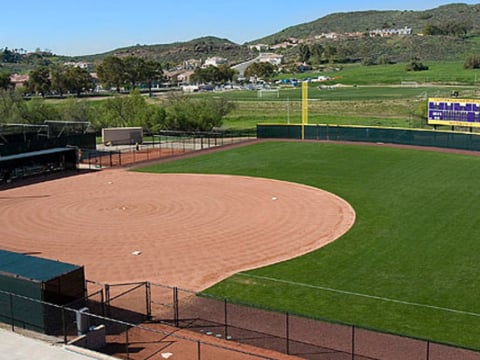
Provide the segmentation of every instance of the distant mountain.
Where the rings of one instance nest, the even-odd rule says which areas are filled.
[[[325,16],[314,21],[293,26],[284,29],[277,33],[249,42],[250,43],[258,43],[275,44],[291,37],[300,39],[311,38],[326,33],[334,32],[339,33],[366,32],[376,29],[401,28],[408,27],[412,29],[414,34],[422,33],[426,25],[444,26],[448,24],[461,24],[467,26],[470,34],[480,34],[480,4],[471,5],[465,4],[452,4],[438,7],[434,9],[423,11],[413,11],[409,10],[401,11],[369,11],[336,13]]]
[[[177,64],[190,59],[198,59],[205,60],[206,58],[215,56],[227,58],[230,63],[240,62],[254,56],[246,46],[242,46],[227,39],[223,39],[211,36],[198,38],[187,42],[178,42],[169,44],[149,45],[138,45],[117,49],[107,53],[89,56],[81,57],[82,60],[91,61],[100,60],[109,55],[122,56],[132,55],[147,58],[165,63]]]
[[[294,38],[305,44],[321,44],[324,48],[329,47],[335,50],[334,62],[353,62],[362,61],[376,63],[383,61],[404,62],[416,58],[423,60],[464,60],[468,54],[480,54],[480,43],[477,39],[480,35],[480,4],[473,5],[461,4],[452,4],[425,11],[370,11],[335,13],[310,22],[286,28],[277,33],[250,42],[247,44],[265,44],[269,45],[278,44]],[[413,36],[394,36],[386,37],[376,36],[372,37],[367,35],[374,30],[399,29],[410,28]],[[292,61],[299,58],[299,49],[294,47],[283,51],[286,61]],[[339,36],[332,39],[333,32]],[[348,34],[357,34],[352,37]]]
[[[231,65],[241,63],[255,58],[259,53],[248,48],[251,44],[264,44],[271,45],[280,44],[288,39],[295,38],[301,43],[309,45],[319,43],[325,49],[334,50],[336,55],[327,61],[345,62],[370,61],[374,63],[382,61],[408,61],[415,57],[425,61],[430,60],[460,60],[471,54],[480,54],[480,4],[471,5],[463,4],[451,4],[424,11],[399,10],[395,11],[370,11],[335,13],[310,22],[289,27],[271,35],[240,45],[229,40],[211,36],[198,38],[191,41],[152,45],[136,45],[117,49],[101,54],[72,57],[54,56],[48,59],[39,59],[45,62],[73,60],[96,63],[109,55],[124,56],[132,55],[152,59],[165,64],[176,65],[191,59],[202,60],[215,56],[226,58]],[[402,29],[411,28],[413,36],[369,37],[369,31],[380,29]],[[287,48],[278,47],[270,52],[281,52],[286,62],[299,61],[299,49],[297,45]],[[22,71],[21,65],[33,67],[30,63],[3,64],[16,71]],[[342,36],[332,39],[324,35],[333,33],[341,34],[356,33],[356,37]],[[419,36],[427,30],[436,36]]]

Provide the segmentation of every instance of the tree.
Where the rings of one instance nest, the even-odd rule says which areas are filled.
[[[135,89],[138,84],[145,79],[145,61],[141,58],[133,56],[128,56],[122,60],[124,65],[124,70],[127,82],[130,84],[131,89]]]
[[[225,64],[223,64],[218,66],[217,70],[218,70],[217,74],[217,78],[216,81],[223,83],[228,82],[232,82],[234,77],[236,73],[236,71],[229,66]]]
[[[64,65],[54,65],[50,67],[51,81],[51,90],[57,93],[62,96],[66,92],[68,91],[68,82],[66,72],[67,74],[67,67]]]
[[[19,92],[11,90],[12,89],[6,90],[0,89],[0,123],[22,123],[23,121],[21,114],[25,111],[22,109],[26,106],[25,101]]]
[[[10,75],[9,73],[0,71],[0,89],[4,89],[5,90],[9,89],[13,87],[13,85],[10,79]]]
[[[317,43],[318,44],[313,44],[311,47],[311,56],[310,60],[312,64],[319,65],[322,63],[324,50],[323,46],[321,44]]]
[[[113,98],[109,99],[100,106],[99,114],[92,123],[98,128],[109,127],[140,126],[148,132],[153,132],[163,128],[165,121],[165,111],[159,106],[149,105],[141,95],[139,90],[135,88],[128,96],[118,95]]]
[[[146,84],[150,92],[154,82],[163,79],[163,70],[160,62],[145,60],[142,58],[133,56],[129,56],[123,59],[109,55],[97,68],[97,74],[101,83],[108,87],[115,87],[119,93],[120,87],[128,84],[132,90],[133,89],[142,84]]]
[[[167,114],[166,120],[166,124],[169,129],[188,131],[211,131],[213,128],[222,126],[223,117],[227,114],[234,108],[234,104],[222,98],[208,98],[198,99],[187,96],[173,96],[169,98],[166,110]]]
[[[0,123],[15,123],[38,124],[43,124],[45,120],[52,119],[60,119],[61,115],[58,111],[56,107],[48,103],[44,99],[38,98],[34,98],[28,101],[25,100],[19,91],[9,90],[0,90]]]
[[[24,111],[21,113],[22,121],[24,123],[40,125],[44,123],[45,120],[51,120],[60,119],[61,115],[56,107],[51,104],[47,103],[44,99],[38,98],[34,98],[24,103],[26,106],[20,108]]]
[[[84,101],[72,98],[68,98],[70,99],[65,100],[62,113],[62,119],[68,121],[88,122],[92,123],[94,120],[97,114],[93,112],[92,107],[88,101]]]
[[[232,81],[235,74],[235,70],[231,69],[228,65],[221,65],[217,67],[212,65],[205,68],[196,68],[194,72],[191,77],[191,81],[195,83],[214,83],[218,84],[227,82]]]
[[[124,62],[120,58],[113,56],[109,56],[104,59],[102,63],[97,66],[97,75],[99,79],[102,84],[109,88],[116,88],[117,92],[120,92],[120,88],[126,83],[127,77],[125,71],[125,66]]]
[[[40,66],[30,72],[26,87],[29,92],[37,94],[41,94],[43,97],[49,92],[51,87],[50,72],[49,68],[46,66]]]
[[[335,61],[337,54],[337,48],[334,46],[330,44],[327,44],[325,47],[324,51],[324,55],[327,60],[332,63]]]
[[[80,96],[82,92],[89,91],[93,89],[95,85],[92,77],[87,70],[77,67],[69,66],[65,72],[67,89],[70,93],[74,93],[78,96]]]
[[[161,63],[154,61],[150,60],[146,60],[144,64],[145,78],[145,82],[148,88],[150,94],[151,96],[151,91],[154,83],[159,81],[163,79],[163,71]]]
[[[464,66],[465,69],[476,69],[480,68],[480,55],[469,55],[465,61]]]
[[[406,71],[424,71],[429,69],[429,67],[420,62],[416,60],[412,60],[411,62],[406,65]]]
[[[451,22],[438,25],[429,23],[424,27],[423,31],[424,35],[431,35],[433,36],[444,35],[462,37],[467,36],[468,31],[473,27],[469,25],[464,23],[458,23]]]
[[[301,44],[298,49],[299,49],[299,60],[304,63],[308,63],[312,54],[308,45],[302,44]]]
[[[275,66],[268,62],[255,62],[247,67],[244,73],[245,77],[253,77],[267,79],[274,75],[276,68]]]

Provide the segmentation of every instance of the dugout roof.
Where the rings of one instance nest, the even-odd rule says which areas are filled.
[[[22,254],[3,250],[0,250],[0,274],[27,279],[38,282],[46,282],[65,274],[81,268],[80,266],[70,264]]]
[[[0,157],[0,163],[3,162],[17,161],[20,160],[35,157],[46,155],[55,154],[72,151],[75,151],[75,148],[67,147],[64,147],[60,148],[54,148],[24,153],[22,153]]]

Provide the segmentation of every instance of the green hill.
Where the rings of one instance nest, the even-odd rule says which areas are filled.
[[[427,25],[445,26],[447,24],[461,24],[466,26],[468,30],[468,34],[480,34],[480,22],[478,21],[480,14],[480,4],[473,5],[461,4],[452,4],[425,11],[413,11],[409,10],[399,11],[369,11],[336,13],[325,16],[314,21],[289,27],[279,32],[259,39],[250,43],[263,43],[272,44],[280,42],[290,37],[302,39],[314,37],[326,33],[334,32],[338,33],[359,32],[367,32],[375,29],[398,28],[410,27],[415,35],[421,33]]]
[[[223,39],[211,36],[198,38],[187,42],[177,42],[168,44],[146,45],[138,45],[117,49],[107,53],[83,57],[81,59],[94,62],[94,61],[103,59],[107,55],[125,56],[129,55],[138,56],[166,63],[170,63],[177,64],[190,59],[200,59],[204,60],[209,57],[217,56],[226,58],[232,63],[240,62],[253,56],[247,47],[234,43],[227,39]]]
[[[150,45],[137,45],[116,49],[105,53],[71,58],[60,56],[45,57],[34,63],[24,60],[12,63],[3,62],[4,68],[9,71],[24,72],[36,65],[39,61],[43,64],[59,61],[75,60],[95,63],[110,55],[125,56],[132,55],[155,60],[165,64],[176,65],[191,59],[204,60],[209,57],[217,56],[227,58],[230,64],[240,63],[254,58],[257,54],[249,49],[248,45],[261,43],[271,45],[280,43],[290,38],[297,38],[300,42],[308,45],[318,43],[335,51],[335,56],[326,58],[325,54],[323,61],[342,63],[350,62],[369,61],[373,63],[404,62],[416,58],[426,61],[463,61],[468,55],[480,53],[480,4],[471,5],[463,4],[450,4],[433,9],[422,11],[403,10],[387,11],[370,11],[335,13],[310,22],[289,27],[271,35],[240,45],[229,40],[211,36],[203,37],[184,42]],[[412,36],[371,37],[367,35],[369,31],[380,29],[400,29],[406,27],[412,29]],[[287,49],[274,50],[283,54],[287,63],[299,60],[299,50],[298,46]],[[357,33],[356,37],[341,36],[334,40],[322,38],[322,34],[335,33],[340,34]]]

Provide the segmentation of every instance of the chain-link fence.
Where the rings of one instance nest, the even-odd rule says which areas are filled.
[[[334,323],[316,318],[310,318],[286,312],[280,312],[270,309],[260,308],[250,304],[239,304],[226,299],[213,297],[164,285],[146,282],[128,285],[132,288],[112,297],[115,301],[121,300],[125,307],[132,309],[133,303],[137,302],[136,308],[148,324],[163,324],[190,331],[213,338],[232,341],[250,346],[258,347],[307,359],[415,359],[424,360],[471,359],[480,359],[480,352],[474,349],[468,349],[437,343],[424,339],[413,338],[395,334],[390,334],[346,324]]]
[[[97,145],[97,149],[80,149],[79,156],[80,167],[91,169],[109,167],[120,166],[163,158],[181,155],[188,153],[207,150],[230,145],[254,139],[256,138],[256,133],[253,129],[244,131],[200,132],[162,131],[156,134],[144,137],[143,144],[136,143],[128,145]]]
[[[307,359],[394,359],[444,360],[451,359],[480,360],[480,352],[425,340],[384,333],[351,325],[334,323],[315,318],[310,318],[232,302],[228,300],[203,295],[173,287],[144,282],[126,284],[104,285],[89,282],[89,296],[65,306],[55,305],[6,292],[0,290],[0,321],[10,326],[12,331],[20,329],[31,329],[61,338],[65,344],[71,343],[125,359],[160,359],[162,354],[175,354],[181,358],[196,359],[274,359],[273,355],[260,354],[252,349],[261,348],[278,353],[288,354]],[[37,315],[33,317],[31,322],[17,315],[22,311],[40,312],[45,324],[36,324]]]
[[[124,318],[131,319],[136,310],[143,312],[149,311],[141,306],[137,309],[121,309],[115,307],[124,304],[128,306],[126,299],[133,297],[136,302],[139,298],[137,291],[142,288],[145,299],[147,283],[125,284],[110,293],[111,297],[104,297],[103,290],[92,293],[85,298],[64,306],[57,305],[7,292],[0,290],[0,320],[14,332],[21,332],[25,329],[33,330],[51,336],[58,337],[66,346],[77,346],[93,350],[122,359],[148,360],[163,359],[175,354],[175,358],[200,360],[217,359],[247,360],[262,359],[274,359],[274,357],[260,354],[249,349],[218,342],[189,332],[183,332],[166,324],[144,322],[145,314],[137,313],[137,321],[141,319],[142,324],[132,323],[120,319]],[[42,326],[18,316],[19,312],[25,310],[38,312],[45,320],[46,326]],[[111,313],[113,317],[108,317],[98,314],[104,312]]]

